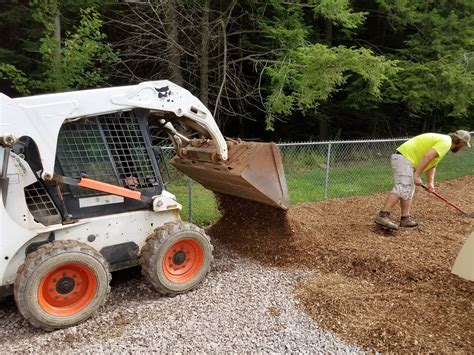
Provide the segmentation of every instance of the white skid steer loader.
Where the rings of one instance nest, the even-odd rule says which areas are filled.
[[[173,295],[191,290],[203,280],[210,267],[213,248],[207,235],[200,227],[180,221],[179,212],[181,206],[172,194],[166,191],[162,177],[164,167],[162,150],[151,143],[150,126],[157,127],[170,136],[176,150],[172,164],[210,190],[256,201],[273,207],[287,209],[288,195],[280,155],[276,145],[269,143],[253,143],[224,139],[208,109],[188,91],[168,81],[154,81],[132,86],[87,90],[12,99],[0,93],[0,200],[1,222],[0,251],[0,297],[13,293],[19,312],[35,326],[50,330],[71,326],[88,318],[103,304],[110,289],[111,272],[140,264],[145,280],[156,290],[165,295]]]

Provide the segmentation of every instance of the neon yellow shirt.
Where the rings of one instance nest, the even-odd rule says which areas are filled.
[[[434,149],[438,154],[439,156],[432,160],[422,172],[425,172],[436,166],[440,160],[444,157],[451,147],[451,137],[447,135],[432,133],[425,133],[412,138],[397,148],[397,149],[412,165],[416,170],[422,158],[430,149]]]

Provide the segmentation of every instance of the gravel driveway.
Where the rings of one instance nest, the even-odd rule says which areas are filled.
[[[344,343],[331,334],[319,328],[299,309],[292,293],[294,284],[309,273],[302,271],[285,271],[264,267],[248,259],[241,258],[215,242],[215,262],[204,283],[192,292],[172,298],[161,297],[146,286],[137,268],[113,274],[112,291],[105,306],[89,320],[77,326],[49,333],[34,328],[20,316],[11,297],[0,301],[0,353],[21,352],[61,352],[68,351],[93,352],[146,352],[150,351],[169,352],[231,352],[295,352],[316,353],[361,351],[355,347]]]

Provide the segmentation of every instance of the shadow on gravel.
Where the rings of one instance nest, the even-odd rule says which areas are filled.
[[[111,284],[110,284],[112,288],[117,287],[131,281],[135,281],[139,280],[143,281],[143,278],[141,273],[141,269],[138,265],[134,267],[117,271],[113,272],[112,275],[112,279]]]
[[[14,308],[16,309],[15,301],[13,296],[6,296],[8,297],[0,298],[0,310],[2,311]],[[1,311],[0,314],[1,316]]]

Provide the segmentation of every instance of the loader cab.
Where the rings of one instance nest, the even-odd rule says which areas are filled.
[[[151,197],[162,193],[164,184],[161,172],[167,172],[166,160],[160,147],[153,147],[150,136],[149,115],[148,110],[134,110],[65,121],[59,133],[56,149],[55,174],[76,179],[86,176],[92,179],[122,187],[140,191],[142,195]],[[45,225],[76,219],[147,209],[150,206],[142,202],[108,194],[93,190],[54,182],[47,182],[40,180],[24,189],[28,207],[37,220]],[[41,164],[35,143],[27,140],[28,144],[24,145],[22,149],[26,159],[40,177]]]

